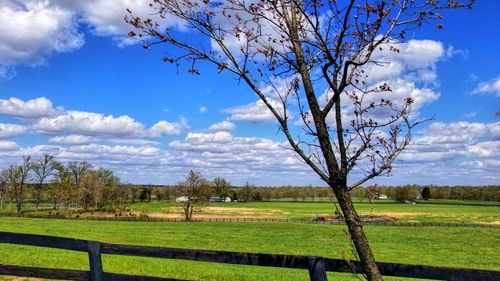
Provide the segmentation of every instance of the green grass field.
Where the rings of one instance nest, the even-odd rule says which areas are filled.
[[[291,223],[172,223],[150,222],[122,222],[11,218],[0,218],[0,231],[30,233],[98,240],[113,243],[187,248],[282,254],[314,255],[339,258],[352,256],[344,226],[334,225]],[[500,270],[500,255],[498,249],[500,234],[498,229],[449,227],[396,227],[368,226],[365,227],[376,257],[380,261],[454,267]],[[307,280],[307,272],[303,270],[295,270],[216,264],[211,263],[114,256],[104,256],[105,270],[112,272],[182,278],[200,280]],[[86,254],[45,248],[0,244],[0,263],[63,268],[84,269],[88,267]],[[330,275],[330,280],[356,280],[351,274]]]

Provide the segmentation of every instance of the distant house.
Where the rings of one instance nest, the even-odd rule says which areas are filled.
[[[384,194],[380,194],[378,197],[378,199],[388,199],[388,196]]]
[[[188,196],[181,196],[175,199],[177,200],[174,200],[178,203],[184,203],[189,201],[189,200]]]
[[[212,197],[208,200],[211,202],[231,202],[231,198],[229,197]]]

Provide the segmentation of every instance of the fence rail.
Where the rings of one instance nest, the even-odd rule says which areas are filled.
[[[0,216],[32,218],[61,219],[74,220],[88,220],[111,221],[133,221],[156,222],[185,222],[185,220],[181,218],[163,218],[140,216],[126,217],[128,216],[117,216],[113,217],[105,216],[78,217],[74,215],[72,216],[53,214],[54,215],[32,214],[0,213]],[[320,224],[335,224],[340,225],[345,224],[345,221],[340,219],[330,220],[297,219],[287,218],[193,218],[190,222],[261,222],[284,223],[297,223]],[[491,228],[500,229],[500,224],[468,223],[436,222],[412,222],[390,221],[364,221],[363,225],[387,226],[420,227],[457,227],[480,228]]]
[[[264,254],[258,253],[248,253],[221,251],[182,249],[174,248],[112,244],[94,241],[41,235],[0,232],[0,243],[6,243],[45,247],[69,250],[87,252],[89,256],[90,271],[41,268],[7,265],[0,264],[0,274],[5,275],[72,280],[89,280],[93,281],[112,280],[142,280],[146,281],[177,280],[165,278],[108,273],[103,271],[101,259],[101,254],[106,254],[174,259],[244,265],[305,269],[309,270],[310,280],[317,281],[327,280],[326,272],[361,272],[362,268],[360,262],[311,256]],[[378,263],[382,275],[389,276],[461,281],[470,280],[487,281],[500,280],[500,271],[450,268],[429,266],[388,263]]]

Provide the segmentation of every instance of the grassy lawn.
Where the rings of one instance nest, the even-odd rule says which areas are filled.
[[[113,243],[203,249],[284,254],[314,255],[339,258],[352,257],[344,226],[334,225],[287,223],[175,223],[86,221],[12,218],[0,218],[0,231],[5,231],[52,235],[96,240]],[[395,227],[367,226],[366,230],[377,259],[381,261],[455,267],[500,270],[500,255],[498,251],[499,229],[431,227]],[[307,280],[307,272],[303,270],[294,270],[217,264],[176,260],[111,256],[104,256],[104,266],[106,271],[134,274],[163,276],[201,280]],[[63,268],[86,269],[89,263],[85,254],[60,250],[12,245],[0,244],[0,263]],[[342,280],[355,280],[351,275],[337,275]],[[329,279],[334,280],[334,274]]]

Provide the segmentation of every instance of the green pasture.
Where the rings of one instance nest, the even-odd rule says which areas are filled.
[[[0,231],[29,233],[89,239],[112,243],[232,251],[283,254],[314,255],[337,258],[353,258],[345,227],[338,225],[306,224],[302,223],[174,223],[67,220],[14,218],[2,217],[0,221]],[[376,257],[379,261],[452,267],[500,270],[500,255],[498,249],[500,234],[499,229],[448,227],[398,227],[366,226],[365,228]],[[217,264],[212,263],[132,257],[104,256],[104,269],[111,272],[170,277],[200,280],[307,280],[307,271]],[[0,263],[47,267],[79,269],[87,269],[88,263],[86,253],[81,253],[36,247],[0,244]],[[336,277],[342,280],[357,280],[349,274],[331,274],[330,280]]]
[[[494,203],[455,201],[428,201],[411,204],[398,203],[390,200],[380,200],[372,204],[365,202],[355,203],[355,207],[361,215],[384,215],[393,216],[405,222],[436,222],[500,224],[500,204]],[[209,216],[246,217],[307,219],[323,215],[333,215],[335,208],[332,202],[272,202],[254,202],[210,203],[200,212],[194,215]],[[152,201],[153,202],[137,203],[130,206],[133,211],[149,214],[177,215],[181,217],[181,210],[176,203]]]

